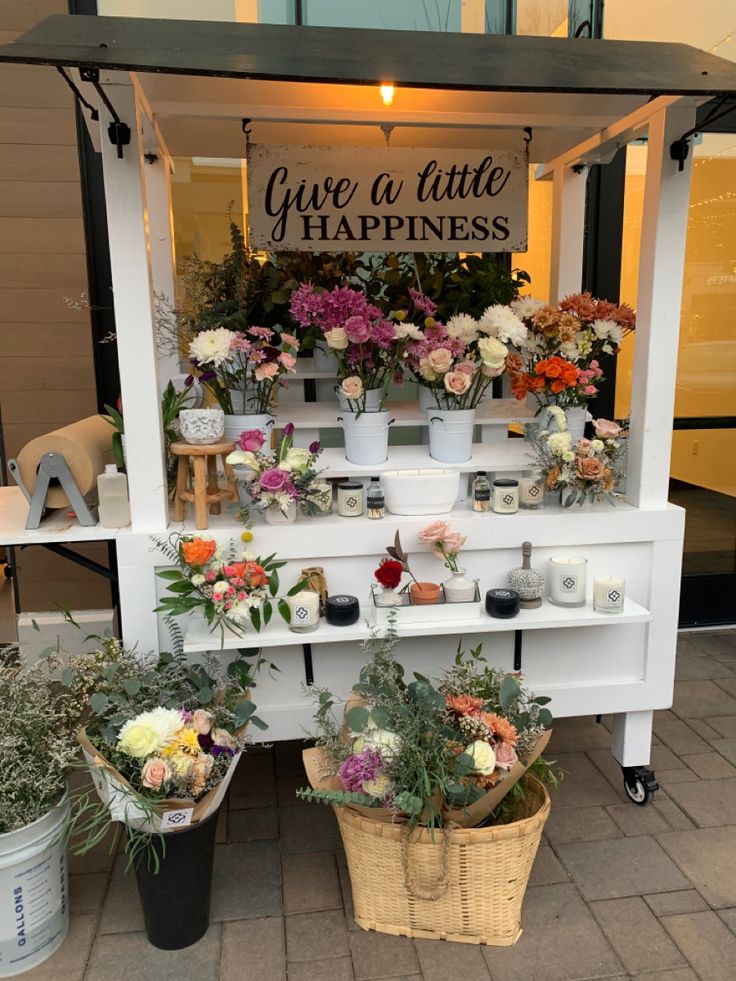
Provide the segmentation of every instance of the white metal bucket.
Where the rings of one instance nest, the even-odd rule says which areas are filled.
[[[60,804],[36,821],[16,831],[0,835],[0,978],[12,977],[29,970],[49,958],[65,941],[69,924],[68,879],[65,844],[61,841],[61,832],[69,812],[69,802],[66,795]]]
[[[349,462],[361,465],[370,465],[384,463],[388,455],[388,442],[389,412],[383,409],[382,411],[357,413],[345,412],[337,418],[342,424],[345,442],[345,456]]]
[[[270,414],[239,414],[237,415],[224,415],[224,439],[228,441],[237,441],[243,431],[259,429],[263,432],[266,440],[265,447],[270,447],[271,432],[275,422],[274,417]]]
[[[574,444],[577,439],[583,438],[585,427],[588,417],[587,406],[579,406],[565,409],[564,412],[568,430],[570,434],[571,442]],[[544,407],[539,413],[537,420],[540,426],[554,432],[559,431],[559,427],[555,418],[549,411],[549,407]]]
[[[383,389],[379,388],[377,389],[367,390],[365,393],[365,411],[370,412],[377,412],[380,408],[383,395]],[[337,392],[340,409],[348,412],[353,411],[349,401],[338,388]],[[360,405],[360,400],[353,400],[353,407]]]
[[[460,463],[468,461],[472,454],[473,435],[475,420],[475,409],[456,410],[432,408],[427,410],[429,429],[429,446],[430,456],[437,461],[449,463]]]

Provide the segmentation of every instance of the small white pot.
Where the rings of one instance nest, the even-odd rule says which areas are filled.
[[[444,581],[442,585],[447,603],[459,603],[472,602],[476,596],[476,583],[465,576],[465,569],[458,569],[458,572],[451,572],[450,578]]]
[[[179,419],[181,434],[184,440],[188,443],[196,445],[204,445],[216,443],[222,439],[225,429],[225,415],[221,408],[194,408],[192,409],[182,409],[179,414]]]
[[[271,434],[275,421],[274,417],[270,414],[238,414],[238,415],[224,415],[224,435],[227,440],[234,442],[238,440],[242,432],[248,430],[260,429],[263,433],[265,438],[265,447],[270,447]]]
[[[387,460],[388,452],[389,411],[383,410],[374,412],[367,411],[361,413],[345,412],[337,418],[342,424],[345,442],[345,456],[348,461],[360,465],[371,465],[383,463]]]
[[[443,514],[451,511],[458,497],[460,482],[460,475],[458,471],[440,469],[428,470],[401,470],[387,471],[381,475],[387,510],[392,514],[407,515]]]
[[[371,412],[375,412],[380,409],[383,393],[383,389],[379,388],[365,391],[365,404],[364,411]],[[339,389],[337,390],[339,406],[342,410],[351,411],[362,403],[362,398],[352,401],[347,399]]]
[[[473,436],[475,420],[475,409],[433,409],[427,410],[429,429],[429,451],[432,458],[441,462],[454,463],[462,463],[470,460],[472,453]]]

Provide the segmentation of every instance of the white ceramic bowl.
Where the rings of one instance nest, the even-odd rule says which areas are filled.
[[[188,443],[198,445],[206,445],[218,442],[223,438],[225,423],[224,413],[220,408],[199,409],[182,409],[179,414],[179,420],[182,438]]]
[[[405,515],[425,515],[446,513],[452,510],[458,496],[460,476],[458,471],[439,469],[428,469],[424,470],[401,470],[387,471],[381,474],[381,480],[384,490],[387,510],[392,514]]]

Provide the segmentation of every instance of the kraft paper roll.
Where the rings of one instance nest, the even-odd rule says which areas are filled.
[[[97,476],[104,472],[105,464],[114,462],[112,444],[113,427],[101,415],[95,415],[31,440],[18,454],[17,460],[21,477],[31,494],[35,488],[38,465],[46,453],[57,453],[63,456],[82,494],[86,495],[95,488]],[[68,507],[69,501],[62,488],[51,486],[48,493],[47,505],[52,508]]]

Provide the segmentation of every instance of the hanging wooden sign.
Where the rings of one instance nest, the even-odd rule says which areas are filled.
[[[249,145],[247,177],[251,247],[258,249],[293,251],[476,251],[523,252],[527,249],[528,162],[527,153],[489,150],[408,148],[373,148],[338,146]]]

